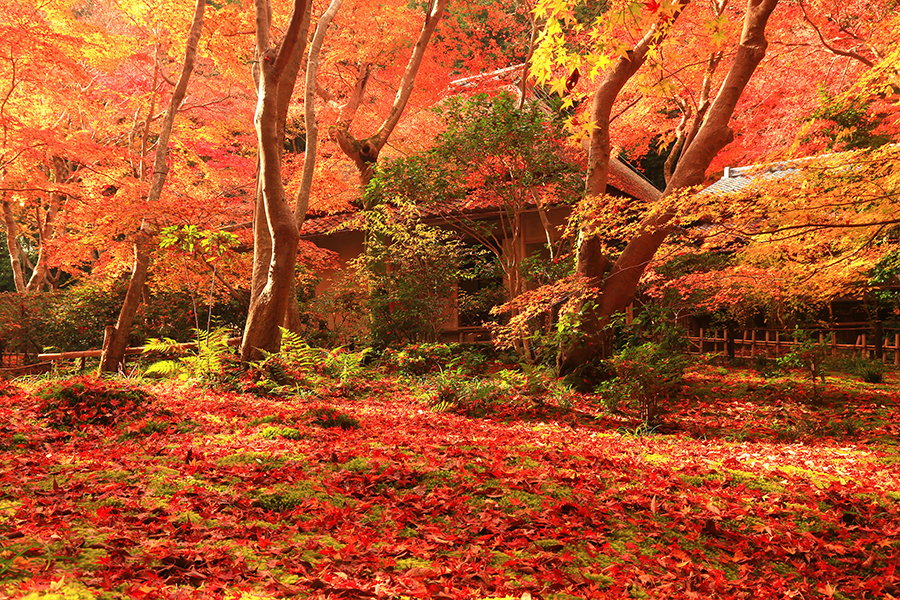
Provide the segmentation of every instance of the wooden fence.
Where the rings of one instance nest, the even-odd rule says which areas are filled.
[[[768,328],[729,329],[725,328],[699,328],[688,334],[689,354],[721,353],[733,357],[750,357],[763,356],[775,358],[789,353],[798,342],[793,340],[795,334],[792,330]],[[809,332],[813,339],[829,349],[832,356],[841,355],[879,359],[891,364],[900,365],[900,330],[885,330],[880,322],[870,323],[847,323],[831,328],[816,329]]]
[[[13,376],[30,372],[39,372],[48,369],[52,362],[64,360],[78,360],[79,368],[83,368],[86,358],[99,358],[103,350],[95,349],[90,350],[34,354],[27,356],[23,353],[15,352],[0,352],[0,375]],[[126,348],[124,352],[126,357],[143,354],[145,350],[144,346]],[[197,342],[189,342],[175,345],[184,351],[197,349]],[[242,337],[232,337],[227,340],[228,345],[234,347],[240,345]]]

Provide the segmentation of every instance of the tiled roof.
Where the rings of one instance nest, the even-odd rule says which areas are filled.
[[[751,188],[762,185],[767,181],[785,178],[798,172],[798,161],[772,163],[767,165],[755,165],[733,168],[726,168],[722,178],[703,190],[703,194],[724,195],[746,191]]]

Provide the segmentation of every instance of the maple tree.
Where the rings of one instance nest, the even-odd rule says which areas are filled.
[[[254,123],[257,133],[259,171],[254,216],[254,251],[250,305],[241,348],[242,360],[261,357],[262,351],[277,351],[280,344],[280,331],[289,302],[299,239],[297,219],[286,198],[282,174],[282,153],[285,124],[306,41],[311,8],[305,0],[292,3],[287,28],[278,42],[271,38],[272,10],[269,2],[261,0],[255,4],[256,18],[256,42],[254,74],[258,87],[258,100]]]
[[[374,166],[382,149],[397,126],[414,90],[417,76],[430,40],[443,15],[448,0],[434,0],[426,5],[425,18],[421,29],[415,42],[406,67],[398,84],[396,95],[385,119],[373,134],[360,139],[350,133],[350,128],[353,123],[376,65],[361,56],[357,65],[358,73],[352,90],[341,107],[337,123],[329,128],[329,135],[338,145],[343,153],[352,159],[357,169],[362,189],[366,187],[371,179]],[[331,95],[326,89],[322,94]]]
[[[728,124],[753,74],[765,55],[767,45],[765,29],[776,2],[749,2],[745,10],[740,40],[726,75],[690,139],[684,139],[679,158],[660,200],[643,222],[613,263],[605,256],[602,242],[587,224],[580,233],[577,271],[599,292],[594,304],[582,304],[581,333],[562,348],[559,363],[560,372],[569,372],[610,351],[605,325],[611,315],[625,308],[633,296],[644,270],[672,229],[671,221],[677,213],[677,197],[686,190],[703,182],[706,171],[720,150],[734,139],[734,131]],[[612,107],[625,84],[634,76],[652,48],[658,45],[685,7],[681,3],[662,6],[654,5],[644,33],[635,46],[600,37],[603,44],[622,55],[611,67],[595,90],[588,128],[591,152],[586,183],[589,198],[604,192],[610,152],[610,120]],[[561,28],[557,25],[545,33],[544,60],[548,61],[558,51],[560,63],[568,57]],[[597,70],[610,61],[604,53],[597,53],[594,62],[588,60],[582,67]],[[565,86],[565,78],[556,77],[553,85],[560,90]],[[707,64],[707,76],[717,61],[715,54]],[[544,66],[542,78],[549,81],[552,73]],[[612,13],[613,25],[618,14]]]
[[[145,220],[136,236],[135,243],[135,258],[128,289],[115,327],[108,331],[99,365],[100,372],[115,372],[121,368],[135,314],[147,279],[152,250],[153,238],[158,232],[156,225],[152,222]],[[148,203],[157,202],[161,196],[168,172],[167,159],[169,148],[169,141],[177,111],[185,96],[194,65],[198,45],[202,31],[206,0],[197,0],[189,32],[182,69],[171,96],[161,127],[157,144],[151,180],[147,198]]]
[[[437,111],[445,123],[445,130],[436,137],[432,147],[420,154],[387,162],[376,175],[368,196],[378,202],[415,205],[424,216],[440,215],[448,226],[459,231],[492,253],[502,272],[508,300],[514,300],[526,290],[526,261],[529,257],[525,242],[526,213],[536,213],[550,252],[549,260],[558,259],[561,231],[558,212],[554,223],[549,214],[578,194],[581,165],[565,145],[561,122],[547,119],[537,102],[523,109],[510,94],[504,92],[494,98],[485,94],[447,99]]]

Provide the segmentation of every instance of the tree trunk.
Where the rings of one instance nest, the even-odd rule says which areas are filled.
[[[2,201],[3,214],[6,231],[7,248],[10,259],[15,286],[18,293],[24,293],[26,285],[25,283],[23,269],[20,257],[21,251],[18,242],[18,226],[16,222],[11,203],[5,194]]]
[[[344,153],[353,160],[359,173],[361,190],[365,190],[374,174],[374,168],[381,150],[388,140],[404,111],[414,87],[416,77],[429,41],[441,18],[447,4],[447,0],[434,0],[429,12],[425,16],[423,26],[399,86],[395,100],[386,119],[376,133],[364,139],[358,140],[349,132],[349,119],[342,118],[337,127],[332,127],[329,132]],[[362,91],[359,82],[352,98],[355,102],[359,101]],[[361,79],[363,88],[368,77],[368,69],[366,65],[365,77]]]
[[[55,220],[62,205],[65,200],[65,196],[57,191],[50,193],[50,201],[42,224],[39,223],[38,235],[39,249],[38,259],[31,276],[25,288],[25,293],[34,293],[38,291],[46,284],[50,285],[48,261],[49,257],[49,242],[55,235]],[[56,183],[63,183],[69,178],[69,170],[66,161],[60,157],[53,157],[54,177]]]
[[[155,224],[145,220],[136,236],[135,247],[135,260],[126,296],[115,327],[110,333],[110,337],[105,345],[99,368],[100,372],[117,372],[123,365],[125,348],[127,347],[133,323],[148,276],[155,236],[157,232]],[[162,124],[156,150],[151,184],[148,196],[148,203],[153,203],[160,199],[168,171],[166,161],[169,141],[176,113],[184,98],[193,68],[198,44],[202,30],[206,0],[197,0],[187,43],[184,64],[178,81],[173,93]]]
[[[591,119],[596,125],[591,134],[589,144],[588,171],[585,184],[587,202],[606,194],[611,152],[610,129],[610,119],[613,106],[619,94],[630,78],[636,74],[645,61],[649,50],[663,39],[689,0],[682,0],[672,18],[658,23],[652,27],[627,55],[619,59],[595,91],[591,111]],[[572,372],[582,365],[608,353],[610,347],[608,336],[603,330],[597,304],[580,303],[569,310],[582,314],[577,336],[562,341],[556,367],[561,375]],[[609,259],[604,255],[600,238],[592,224],[580,228],[576,256],[576,273],[589,277],[589,285],[599,288],[610,263]]]
[[[728,124],[739,99],[766,50],[765,27],[778,0],[748,0],[743,29],[734,61],[697,134],[685,149],[660,201],[660,207],[649,215],[613,265],[601,285],[599,303],[595,314],[584,329],[585,338],[590,339],[601,334],[612,315],[623,310],[632,301],[642,274],[671,230],[669,223],[676,214],[675,198],[681,190],[702,183],[707,168],[719,151],[733,139],[733,133]],[[583,361],[603,356],[598,348],[581,347],[564,349],[560,356],[559,365],[561,373],[571,372]]]
[[[315,97],[317,86],[317,75],[320,53],[328,27],[342,4],[342,0],[332,0],[330,6],[320,18],[309,50],[304,92],[305,112],[304,116],[307,139],[303,170],[294,213],[299,233],[302,227],[308,209],[315,164],[318,140],[318,130],[315,107]],[[302,324],[296,288],[296,280],[292,278],[288,308],[284,322],[284,328],[295,333],[300,331]]]
[[[254,221],[254,259],[251,284],[251,299],[241,347],[241,360],[245,362],[262,358],[265,352],[275,353],[280,349],[281,335],[280,326],[284,323],[294,285],[294,271],[299,239],[299,230],[295,216],[286,200],[282,177],[281,164],[285,122],[306,41],[311,5],[304,0],[294,0],[287,30],[280,42],[275,48],[270,47],[271,9],[268,0],[256,0],[256,40],[258,99],[254,123],[257,133],[259,165]]]

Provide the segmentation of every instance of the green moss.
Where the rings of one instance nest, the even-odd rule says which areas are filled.
[[[771,479],[759,477],[755,474],[743,471],[726,469],[725,472],[728,473],[737,484],[742,484],[748,488],[757,490],[764,493],[773,494],[780,494],[784,492],[785,486]]]
[[[220,526],[219,522],[214,519],[205,519],[197,513],[193,511],[185,511],[176,515],[175,515],[172,521],[176,523],[182,523],[194,525],[202,525],[209,528],[216,528]]]
[[[358,456],[340,465],[338,469],[342,469],[353,472],[366,472],[371,470],[368,459],[362,456]]]
[[[314,533],[305,532],[303,533],[298,533],[292,536],[292,540],[296,546],[301,547],[313,542],[311,545],[317,548],[325,546],[335,549],[342,549],[347,545],[328,535],[321,535]],[[300,558],[310,563],[315,564],[323,560],[324,556],[314,549],[304,549],[300,554]]]
[[[66,581],[57,591],[51,591],[33,592],[21,598],[21,600],[93,600],[98,597],[88,588],[78,581]]]
[[[800,476],[806,478],[812,484],[821,489],[828,488],[835,480],[846,484],[846,480],[823,473],[790,465],[784,465],[779,467],[781,471],[789,475],[796,477]]]
[[[398,559],[396,563],[395,570],[408,570],[414,568],[430,568],[432,565],[431,561],[411,557],[407,558]]]
[[[657,454],[647,454],[643,456],[643,457],[646,462],[653,464],[661,464],[665,463],[669,461],[669,457],[665,455]]]
[[[544,501],[542,496],[518,490],[507,490],[503,497],[499,499],[499,505],[508,511],[513,510],[538,510],[543,506]]]
[[[253,493],[255,505],[267,511],[280,512],[291,511],[308,499],[315,498],[328,502],[336,507],[343,507],[356,503],[351,498],[338,494],[329,495],[317,486],[317,482],[311,481],[301,481],[288,486],[279,486],[271,491],[263,492],[257,491]]]
[[[306,437],[305,433],[295,428],[287,427],[269,426],[260,431],[257,435],[265,439],[270,439],[283,438],[293,440],[299,440]]]
[[[340,428],[345,430],[358,429],[360,425],[357,419],[334,408],[328,407],[323,407],[311,412],[312,424],[325,428]]]
[[[614,584],[616,580],[612,577],[601,573],[597,573],[583,572],[582,574],[585,578],[590,580],[597,584],[600,588],[608,587]]]
[[[0,525],[4,524],[12,519],[17,511],[22,506],[22,502],[15,500],[0,500]]]
[[[216,464],[220,466],[233,466],[252,465],[263,470],[270,470],[280,468],[290,462],[304,462],[306,457],[298,454],[286,454],[277,456],[271,453],[259,452],[242,452],[223,457],[217,460]]]
[[[437,470],[426,473],[423,477],[423,482],[429,491],[438,487],[447,486],[452,482],[457,479],[458,474],[453,471],[445,470]]]
[[[270,415],[262,417],[251,420],[247,425],[251,427],[256,426],[261,424],[276,423],[280,423],[281,419],[274,415]]]

